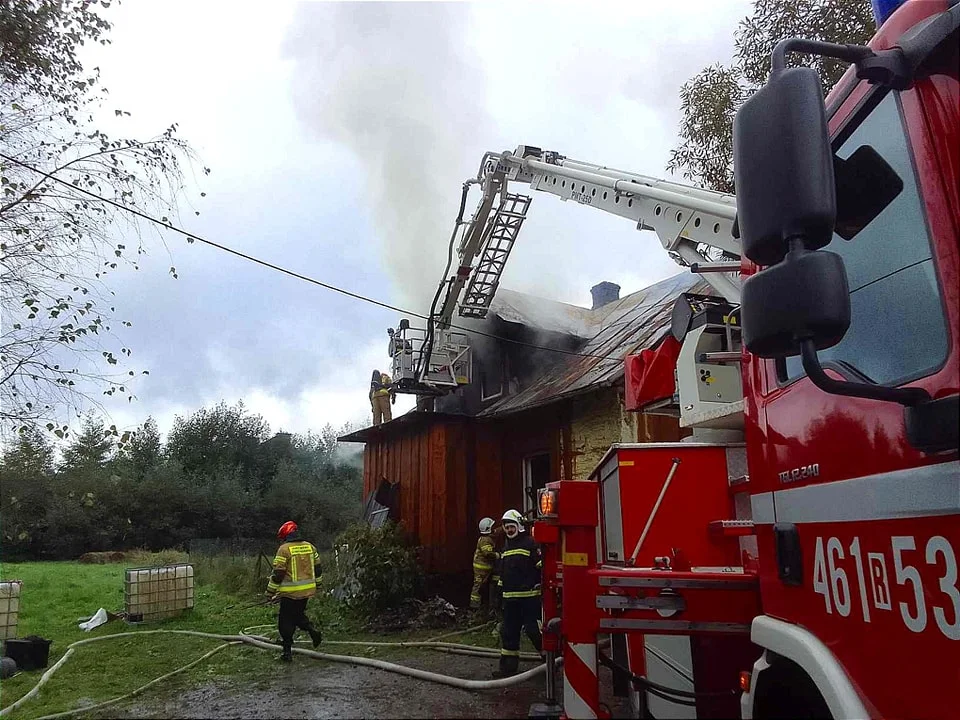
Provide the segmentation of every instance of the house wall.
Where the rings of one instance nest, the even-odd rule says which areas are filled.
[[[472,541],[461,531],[468,523],[467,483],[468,447],[472,442],[472,431],[466,421],[439,420],[419,427],[404,429],[386,438],[366,443],[364,458],[364,496],[374,491],[382,480],[398,485],[399,520],[417,544],[423,546],[422,559],[427,573],[444,575],[460,571],[459,558],[472,552]]]
[[[366,443],[364,459],[364,496],[377,489],[381,478],[399,484],[398,499],[400,521],[421,547],[425,572],[451,581],[454,589],[444,596],[455,602],[463,601],[468,590],[478,521],[485,516],[498,519],[508,507],[523,508],[523,465],[525,457],[542,452],[551,454],[551,481],[586,478],[613,442],[676,441],[682,436],[676,419],[624,413],[621,388],[612,387],[542,408],[488,420],[440,417],[416,426],[395,430],[388,437]]]
[[[624,425],[621,406],[616,388],[604,388],[596,392],[572,400],[570,418],[571,428],[572,480],[586,480],[592,471],[612,444],[624,441],[628,442],[635,441],[634,437],[623,438],[624,431],[630,432],[630,425]]]
[[[565,411],[555,406],[514,414],[495,422],[494,426],[499,428],[501,440],[501,462],[502,506],[494,517],[500,517],[507,508],[523,509],[523,460],[532,454],[546,453],[550,454],[551,482],[559,481],[562,476],[564,460],[561,450],[561,433]]]

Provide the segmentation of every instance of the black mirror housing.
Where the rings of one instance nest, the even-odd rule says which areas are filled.
[[[790,253],[786,261],[746,278],[743,283],[741,308],[743,343],[752,354],[765,358],[776,358],[800,355],[801,340],[813,340],[818,351],[834,346],[843,338],[850,324],[850,307],[848,283],[842,259],[839,255],[827,251],[807,252],[801,250],[798,254]]]
[[[810,68],[792,68],[773,72],[766,85],[745,102],[737,114],[734,123],[735,182],[738,206],[738,219],[744,255],[757,264],[765,266],[775,265],[786,256],[790,239],[799,238],[807,250],[816,250],[828,244],[832,238],[836,219],[836,203],[833,162],[821,85],[817,72]]]

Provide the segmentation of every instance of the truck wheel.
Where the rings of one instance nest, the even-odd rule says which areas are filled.
[[[784,720],[796,718],[827,719],[832,720],[832,716],[822,695],[814,683],[798,664],[784,658],[777,658],[767,669],[760,674],[755,691],[754,712],[753,716],[755,720]]]

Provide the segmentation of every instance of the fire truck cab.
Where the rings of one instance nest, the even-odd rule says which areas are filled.
[[[825,102],[830,142],[813,137],[818,99],[800,90],[802,70],[778,70],[776,52],[771,80],[737,118],[737,195],[744,246],[743,289],[745,432],[752,512],[758,544],[762,614],[752,622],[751,640],[763,650],[741,704],[744,718],[777,716],[773,687],[805,685],[820,695],[833,717],[945,717],[955,713],[960,667],[960,595],[957,560],[960,549],[960,464],[957,460],[957,428],[960,411],[960,245],[960,185],[957,3],[926,1],[903,3],[888,19]],[[829,224],[830,197],[823,178],[832,168],[835,176],[835,223]],[[810,52],[841,53],[802,41],[795,47]],[[794,195],[778,204],[771,196],[790,187]],[[758,158],[758,139],[768,155]]]

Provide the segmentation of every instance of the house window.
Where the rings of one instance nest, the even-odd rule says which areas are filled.
[[[485,359],[486,361],[481,361],[480,366],[481,400],[485,401],[497,398],[501,396],[503,391],[503,383],[502,360],[500,354],[497,353],[493,356]]]
[[[535,510],[537,502],[537,491],[545,487],[547,483],[551,481],[551,461],[549,453],[539,453],[523,458],[524,505],[523,509],[524,513]]]

